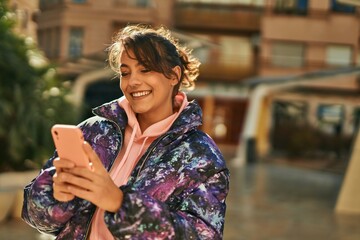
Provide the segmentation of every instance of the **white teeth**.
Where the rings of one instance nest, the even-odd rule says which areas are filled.
[[[137,92],[130,94],[134,97],[139,97],[147,95],[151,93],[151,91],[143,91],[141,92]]]

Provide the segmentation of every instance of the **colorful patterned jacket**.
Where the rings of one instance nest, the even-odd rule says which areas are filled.
[[[201,108],[194,102],[190,102],[173,124],[168,132],[161,136],[153,142],[138,162],[126,185],[120,187],[124,193],[124,201],[117,213],[105,212],[105,222],[115,239],[222,239],[226,206],[225,201],[229,186],[229,173],[222,155],[218,148],[210,137],[197,129],[201,122]],[[68,202],[59,202],[53,198],[52,177],[54,173],[53,160],[56,156],[56,152],[53,157],[49,159],[40,173],[24,190],[24,200],[22,217],[26,222],[40,231],[57,236],[57,239],[86,239],[91,220],[97,206],[85,200],[76,198]],[[123,109],[119,107],[117,100],[93,109],[96,116],[84,121],[79,125],[83,132],[85,140],[89,142],[100,158],[106,169],[110,169],[122,145],[124,131],[127,123],[127,118]]]

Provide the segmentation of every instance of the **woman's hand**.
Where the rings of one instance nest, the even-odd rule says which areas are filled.
[[[62,181],[63,176],[62,176],[65,169],[70,169],[75,167],[75,165],[72,161],[65,159],[60,159],[59,157],[55,159],[53,163],[56,169],[56,172],[53,177],[53,194],[55,199],[62,202],[66,202],[71,200],[75,198],[75,196],[69,192],[68,188],[69,184],[65,183],[67,182]]]
[[[88,143],[84,141],[84,150],[88,157],[91,163],[91,168],[77,167],[71,167],[67,164],[58,175],[57,183],[58,193],[60,199],[73,195],[91,202],[100,208],[107,211],[116,212],[121,206],[123,198],[123,194],[119,188],[115,184],[101,162],[99,158]],[[55,182],[55,175],[54,177],[54,184]],[[55,194],[55,188],[54,190],[54,196]]]

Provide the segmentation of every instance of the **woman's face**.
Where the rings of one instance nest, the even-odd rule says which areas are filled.
[[[162,74],[157,72],[151,71],[140,64],[135,58],[133,53],[129,52],[130,56],[124,51],[123,51],[120,58],[120,87],[126,98],[129,102],[133,110],[138,116],[138,120],[145,121],[152,124],[164,119],[173,114],[172,99],[172,91],[177,82],[177,78],[169,79]]]

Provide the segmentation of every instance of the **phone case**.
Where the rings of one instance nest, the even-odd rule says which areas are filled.
[[[84,139],[81,130],[77,126],[71,125],[57,124],[52,127],[51,131],[54,143],[58,153],[59,157],[73,161],[77,165],[75,166],[87,167],[89,166],[89,162],[88,158],[83,149],[83,143]]]

